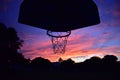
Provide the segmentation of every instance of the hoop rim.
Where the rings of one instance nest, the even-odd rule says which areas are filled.
[[[71,33],[71,31],[66,31],[67,34],[62,36],[59,35],[57,36],[50,34],[50,32],[56,32],[54,31],[47,30],[47,35],[53,37],[66,37],[70,35]]]

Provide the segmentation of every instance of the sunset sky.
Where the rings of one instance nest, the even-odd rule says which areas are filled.
[[[94,0],[97,5],[99,9],[99,11],[101,23],[97,25],[79,29],[72,31],[71,35],[69,36],[68,43],[67,45],[65,54],[54,54],[52,48],[51,42],[49,37],[46,34],[46,30],[45,30],[31,26],[26,25],[18,23],[18,17],[20,5],[23,0],[0,0],[0,22],[3,22],[6,26],[10,27],[14,27],[18,33],[19,37],[24,41],[23,48],[22,46],[21,51],[25,57],[26,58],[34,59],[36,57],[42,57],[48,59],[53,62],[53,61],[57,61],[60,57],[64,59],[71,58],[75,61],[78,62],[83,61],[93,56],[97,56],[102,57],[107,54],[112,55],[116,55],[120,61],[120,0]]]

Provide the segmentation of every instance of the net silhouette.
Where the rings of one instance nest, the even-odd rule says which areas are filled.
[[[50,38],[53,46],[53,49],[54,53],[65,53],[67,41],[68,38],[71,33],[70,31],[64,32],[57,32],[47,31],[47,36],[48,34]]]

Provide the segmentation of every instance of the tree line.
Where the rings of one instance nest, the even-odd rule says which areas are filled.
[[[3,75],[8,77],[2,77],[6,80],[8,78],[12,80],[20,80],[25,78],[26,79],[32,80],[36,78],[42,79],[43,77],[44,79],[45,80],[51,80],[49,79],[56,80],[64,80],[64,78],[67,79],[72,80],[76,78],[81,79],[87,80],[88,79],[98,80],[102,78],[106,78],[110,80],[116,80],[118,77],[120,80],[119,76],[120,70],[120,60],[119,62],[117,56],[113,55],[106,55],[102,58],[100,58],[96,56],[91,57],[91,58],[79,63],[75,63],[72,59],[62,60],[62,58],[59,59],[58,62],[51,62],[47,59],[45,59],[41,57],[36,57],[35,59],[31,60],[24,58],[24,56],[20,53],[17,51],[21,48],[24,41],[19,38],[15,29],[11,27],[6,27],[6,25],[2,23],[0,23],[0,71]],[[8,75],[3,73],[8,73]],[[101,78],[97,78],[100,77],[101,75]],[[45,77],[46,76],[48,77]]]

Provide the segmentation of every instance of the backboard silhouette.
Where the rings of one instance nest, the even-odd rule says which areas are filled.
[[[94,25],[99,24],[100,22],[98,9],[96,5],[93,1],[94,0],[24,0],[21,5],[20,10],[18,21],[18,22],[29,25],[40,28],[47,30],[47,32],[62,32],[60,33],[69,31],[68,34],[72,33],[70,31],[77,29]],[[50,35],[53,39],[53,36],[56,38],[60,37],[62,38],[61,35],[56,36],[56,37],[53,34],[52,37],[51,35],[51,33],[48,33],[49,37]]]

